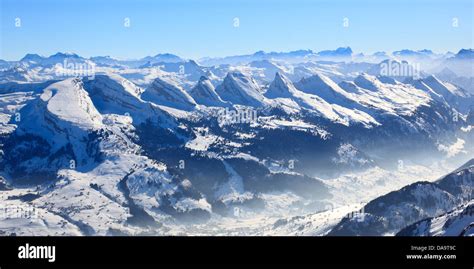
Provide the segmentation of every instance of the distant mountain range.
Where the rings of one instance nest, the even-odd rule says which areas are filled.
[[[372,54],[354,53],[350,47],[341,47],[334,50],[325,50],[317,52],[310,50],[299,50],[287,52],[269,52],[259,51],[252,54],[244,55],[229,56],[220,58],[206,57],[197,60],[201,65],[208,66],[226,64],[232,65],[246,63],[262,60],[284,60],[291,61],[314,60],[325,61],[325,60],[348,61],[362,61],[366,60],[370,61],[375,59],[379,62],[385,59],[389,59],[395,57],[404,61],[404,57],[413,58],[451,58],[459,60],[466,59],[473,59],[474,49],[462,49],[457,53],[448,52],[446,53],[435,53],[429,49],[415,50],[405,49],[388,53],[380,51]],[[153,56],[147,56],[141,59],[119,60],[109,56],[94,56],[87,59],[101,66],[113,66],[117,67],[122,66],[133,67],[137,67],[162,63],[178,63],[185,62],[185,59],[173,54],[168,53],[164,53]],[[64,59],[86,59],[74,53],[62,53],[60,52],[48,57],[35,54],[27,54],[17,62],[37,63],[47,64],[49,62],[59,62]],[[10,61],[0,60],[2,68],[15,63],[17,61]]]

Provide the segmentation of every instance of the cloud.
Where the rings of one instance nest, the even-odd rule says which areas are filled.
[[[467,153],[464,149],[463,151],[465,142],[463,139],[457,138],[457,140],[456,142],[452,144],[447,146],[442,144],[438,145],[438,150],[447,153],[447,157],[452,157],[460,153]]]

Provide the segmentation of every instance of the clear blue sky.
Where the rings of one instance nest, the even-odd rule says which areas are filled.
[[[457,51],[461,48],[473,48],[474,0],[327,0],[136,0],[1,0],[1,22],[0,59],[16,60],[28,53],[38,53],[46,56],[58,52],[74,52],[86,57],[101,55],[108,55],[122,59],[135,58],[167,52],[190,58],[247,54],[260,50],[269,51],[285,51],[301,49],[321,50],[349,46],[356,52],[394,51],[405,48],[414,49],[431,49],[437,52]],[[349,18],[349,28],[342,27],[344,17]],[[130,18],[130,28],[124,27],[124,18]],[[15,18],[21,18],[21,27],[15,27]],[[458,19],[459,27],[452,27],[453,17]],[[233,25],[236,16],[241,22],[237,29]]]

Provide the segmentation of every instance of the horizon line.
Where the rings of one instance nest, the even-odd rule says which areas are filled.
[[[435,51],[426,48],[422,49],[413,49],[405,48],[397,50],[389,51],[382,50],[378,50],[370,52],[354,52],[350,46],[342,46],[335,49],[327,49],[316,51],[312,49],[305,49],[274,51],[270,51],[258,50],[252,53],[242,54],[237,54],[221,56],[203,56],[196,58],[183,57],[178,54],[170,52],[159,52],[155,54],[147,55],[137,58],[127,58],[108,55],[91,55],[85,56],[77,52],[71,51],[58,51],[54,53],[47,56],[43,54],[34,52],[29,52],[25,53],[22,57],[16,60],[9,59],[5,58],[0,58],[0,60],[11,62],[19,61],[29,54],[33,55],[37,55],[43,58],[47,58],[53,56],[57,54],[70,54],[78,56],[82,58],[89,59],[96,57],[108,57],[115,60],[123,61],[127,61],[138,60],[143,59],[147,57],[154,57],[160,55],[164,55],[168,54],[174,56],[176,56],[184,60],[190,60],[217,59],[221,59],[229,57],[250,56],[260,52],[267,54],[276,53],[284,54],[285,53],[290,53],[300,51],[309,51],[313,54],[317,54],[321,52],[331,51],[335,51],[338,49],[351,49],[351,55],[356,56],[361,54],[364,56],[370,56],[382,52],[392,56],[394,52],[398,52],[406,50],[416,52],[420,52],[425,50],[430,51],[434,54],[446,54],[451,53],[456,54],[463,50],[473,50],[473,48],[460,48],[453,50],[449,50],[442,52]]]

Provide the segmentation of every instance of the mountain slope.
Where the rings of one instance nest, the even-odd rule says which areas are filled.
[[[89,133],[96,132],[103,127],[103,117],[94,106],[87,93],[83,88],[83,82],[79,79],[75,78],[54,83],[45,88],[40,96],[31,101],[20,110],[23,120],[19,122],[11,121],[18,126],[13,134],[5,139],[3,151],[7,157],[5,169],[16,175],[19,181],[28,180],[48,180],[47,176],[42,179],[43,173],[53,172],[62,167],[68,167],[72,160],[78,166],[91,164],[91,160],[88,151],[92,149],[92,144],[83,143],[89,139]]]
[[[17,127],[9,136],[1,137],[3,157],[0,161],[0,167],[8,178],[8,182],[14,187],[22,186],[26,190],[30,188],[35,189],[34,200],[35,206],[61,217],[65,222],[76,226],[83,235],[100,234],[104,235],[110,232],[110,225],[122,229],[128,225],[139,226],[159,226],[158,219],[164,216],[186,216],[189,212],[192,216],[207,218],[209,206],[198,193],[192,193],[192,187],[185,188],[168,174],[166,166],[142,155],[140,146],[134,142],[133,127],[118,114],[101,114],[85,89],[82,79],[73,78],[51,84],[38,96],[21,109],[24,120],[15,123]],[[108,99],[111,110],[122,105],[123,99],[140,100],[131,98],[136,92],[122,89],[129,86],[126,82],[116,77],[117,81],[103,75],[92,85],[86,80],[87,87],[94,94],[99,94],[92,89],[99,86],[110,96],[116,94],[116,98]],[[123,82],[122,86],[112,84],[111,79],[114,83]],[[146,103],[142,101],[141,106],[146,107]],[[104,87],[101,83],[107,83],[108,87]],[[96,95],[95,101],[100,100]]]
[[[423,220],[415,223],[406,227],[396,234],[398,236],[474,236],[474,201],[472,200],[464,204],[454,210],[439,216]]]
[[[189,93],[194,99],[197,103],[202,105],[209,106],[225,106],[226,104],[220,97],[216,92],[214,87],[211,82],[207,77],[202,76],[199,80],[197,84],[191,89]]]
[[[297,89],[292,82],[283,75],[279,73],[277,73],[274,80],[270,85],[265,95],[280,106],[284,106],[299,110],[301,107],[315,112],[320,116],[340,124],[349,125],[350,123],[361,124],[368,127],[379,124],[369,115],[356,109],[349,108],[336,104],[332,104],[315,94],[310,94]]]
[[[149,102],[142,100],[141,97],[143,90],[121,76],[114,74],[108,74],[106,75],[97,75],[92,79],[84,78],[84,87],[88,92],[94,104],[100,112],[102,114],[110,114],[127,115],[131,117],[134,125],[138,125],[148,120],[160,123],[164,126],[167,125],[171,127],[175,125],[172,118],[163,111],[157,106]]]
[[[316,95],[322,98],[327,102],[333,104],[337,104],[343,106],[350,107],[352,102],[354,102],[346,91],[341,88],[334,82],[329,78],[321,74],[317,74],[312,76],[308,78],[304,78],[294,85],[295,87],[304,92],[311,94]]]
[[[471,159],[471,161],[459,169],[432,183],[428,182],[418,182],[407,186],[397,191],[392,192],[371,201],[363,208],[363,212],[343,219],[334,227],[328,235],[338,236],[343,235],[367,235],[372,236],[377,235],[394,234],[409,225],[422,219],[432,217],[443,214],[464,203],[474,198],[474,165]]]
[[[431,90],[444,97],[447,102],[454,107],[458,108],[461,112],[466,113],[474,102],[474,98],[468,93],[464,90],[449,83],[440,81],[437,77],[432,75],[423,79],[423,81]]]
[[[156,78],[149,87],[147,87],[141,96],[145,100],[150,101],[156,104],[184,110],[193,110],[196,105],[195,101],[185,90],[178,86],[173,84],[173,82],[164,80],[160,78]]]
[[[261,107],[267,103],[266,99],[260,91],[260,88],[253,78],[246,76],[242,73],[238,72],[232,72],[227,74],[222,84],[217,87],[216,90],[217,94],[224,100],[229,102],[233,104],[244,105],[248,106]]]

